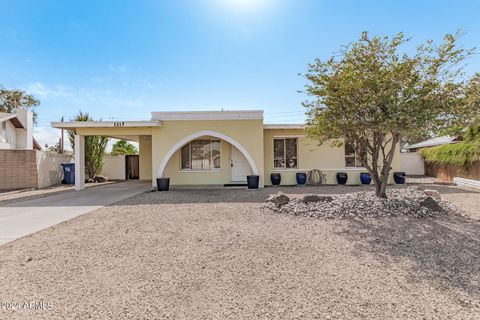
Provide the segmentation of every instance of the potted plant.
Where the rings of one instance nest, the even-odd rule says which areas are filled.
[[[258,189],[259,187],[259,175],[248,175],[247,178],[247,185],[248,189]]]
[[[298,185],[305,185],[307,180],[307,174],[304,172],[297,172],[296,175],[296,180]]]
[[[271,177],[270,175],[272,185],[275,186],[276,186],[280,185],[281,181],[281,174],[279,173],[271,173]]]
[[[394,180],[396,184],[405,184],[406,178],[406,173],[404,172],[394,172],[393,175]]]
[[[371,174],[368,172],[361,172],[360,175],[360,179],[362,184],[367,185],[369,185],[371,183],[372,177],[371,179]]]
[[[165,178],[166,177],[162,178],[158,178],[156,179],[157,183],[157,190],[160,191],[169,191],[169,188],[170,178]]]
[[[337,182],[337,183],[341,185],[345,185],[347,183],[348,179],[348,174],[345,172],[337,172],[336,176]]]

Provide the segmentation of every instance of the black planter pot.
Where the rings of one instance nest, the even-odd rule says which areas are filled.
[[[336,175],[337,183],[341,185],[345,185],[347,183],[348,179],[348,174],[345,172],[338,172]]]
[[[360,177],[361,183],[365,185],[369,185],[371,183],[372,179],[370,173],[366,172],[362,172],[361,174],[360,172]]]
[[[271,173],[271,177],[270,175],[272,185],[275,186],[276,186],[280,185],[281,181],[281,174],[279,173]]]
[[[258,189],[259,187],[259,176],[257,175],[248,175],[247,178],[247,183],[248,189]]]
[[[298,185],[305,185],[307,180],[307,174],[303,172],[300,172],[296,173],[296,180]]]
[[[156,179],[157,183],[157,190],[160,191],[169,191],[169,188],[170,178],[158,178]]]
[[[406,173],[404,172],[394,172],[393,175],[394,180],[396,184],[405,184],[406,178]]]

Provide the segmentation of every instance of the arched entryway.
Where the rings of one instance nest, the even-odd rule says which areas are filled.
[[[244,156],[248,162],[251,168],[254,175],[259,175],[259,171],[252,157],[246,148],[239,143],[234,139],[227,135],[217,132],[208,130],[204,130],[192,134],[178,141],[175,145],[171,147],[163,158],[157,173],[156,177],[158,178],[163,177],[166,168],[169,161],[176,152],[185,145],[191,141],[197,139],[201,137],[208,136],[214,137],[226,141],[237,148]]]

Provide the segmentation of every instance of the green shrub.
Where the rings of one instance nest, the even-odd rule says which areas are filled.
[[[459,143],[440,146],[422,149],[420,153],[427,162],[436,164],[449,165],[453,165],[461,167],[468,172],[473,162],[480,160],[480,142],[478,138],[474,139],[469,139]]]

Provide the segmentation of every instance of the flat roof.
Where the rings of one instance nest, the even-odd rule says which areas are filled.
[[[179,121],[212,120],[263,120],[263,110],[236,110],[234,111],[224,110],[222,111],[181,111],[151,112],[152,120],[163,121]]]
[[[264,124],[264,129],[305,129],[305,125],[303,124]]]
[[[141,127],[161,127],[163,122],[170,121],[187,121],[244,120],[263,120],[263,110],[241,110],[229,111],[224,110],[222,111],[172,111],[152,112],[152,120],[130,121],[81,121],[59,122],[52,122],[51,127],[61,129],[90,128]],[[305,125],[297,123],[295,124],[264,124],[263,127],[268,130],[279,129],[305,129]]]
[[[64,129],[87,128],[113,128],[136,127],[159,127],[163,124],[159,121],[73,121],[71,122],[52,122],[51,125],[53,128]]]

